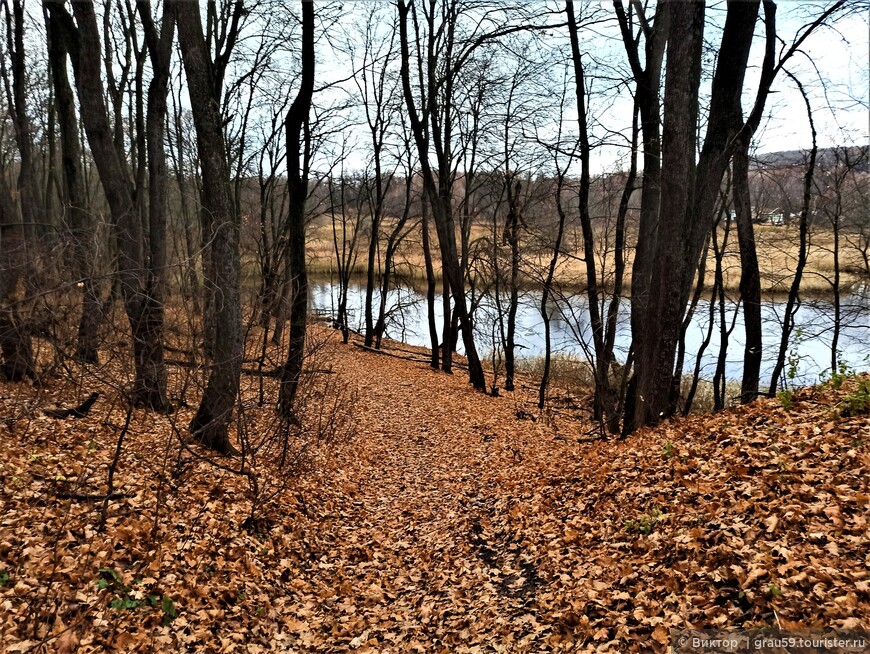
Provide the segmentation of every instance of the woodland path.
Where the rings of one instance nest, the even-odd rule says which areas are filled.
[[[96,532],[101,504],[82,499],[102,492],[125,412],[108,384],[91,412],[79,421],[50,419],[39,407],[83,393],[62,383],[37,388],[0,384],[5,421],[0,424],[0,652],[77,652],[247,652],[422,654],[669,651],[670,629],[693,626],[870,628],[870,579],[867,566],[870,451],[870,416],[865,409],[843,417],[842,406],[868,380],[847,380],[842,387],[795,391],[788,409],[775,399],[643,430],[624,439],[591,440],[588,421],[560,411],[538,416],[533,387],[495,397],[472,391],[463,374],[435,373],[426,365],[341,345],[332,331],[325,352],[335,374],[324,376],[351,395],[355,436],[312,451],[308,466],[292,473],[260,467],[260,488],[269,497],[253,530],[245,528],[253,504],[247,477],[215,467],[187,450],[179,468],[177,428],[191,420],[193,407],[168,416],[135,411],[115,476],[118,499],[109,503],[105,532]],[[275,408],[257,405],[257,378],[243,378],[242,401],[251,433],[268,433]]]
[[[362,351],[357,357],[338,357],[336,371],[352,383],[358,399],[354,411],[359,427],[354,448],[344,461],[344,489],[351,501],[327,529],[350,547],[360,561],[336,561],[335,583],[372,600],[383,592],[408,639],[418,632],[427,649],[442,638],[454,646],[485,623],[493,626],[490,643],[510,642],[517,617],[533,624],[535,592],[541,580],[522,544],[492,537],[490,521],[496,511],[495,499],[532,478],[529,464],[573,454],[565,436],[531,418],[533,395],[530,388],[496,398],[472,391],[461,368],[453,376],[431,370],[427,365]]]

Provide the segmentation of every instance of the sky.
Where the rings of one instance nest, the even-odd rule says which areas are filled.
[[[870,65],[870,12],[866,9],[829,27],[825,27],[810,36],[802,49],[805,54],[797,54],[788,68],[801,80],[808,92],[817,126],[819,147],[827,147],[846,143],[867,144],[870,140],[870,91],[868,69]],[[769,100],[768,119],[758,137],[760,151],[767,152],[809,148],[811,139],[804,103],[793,82],[781,75],[775,86],[777,92]],[[779,28],[783,34],[793,34],[805,21],[801,15],[809,9],[811,3],[781,2],[779,13],[782,17]]]
[[[820,148],[848,144],[870,144],[870,73],[870,10],[851,13],[831,26],[823,26],[812,32],[784,68],[800,80],[808,95],[817,132],[817,143]],[[758,154],[811,148],[812,140],[805,102],[796,85],[786,74],[780,72],[767,99],[764,117],[753,142],[753,149]],[[782,40],[777,51],[781,53],[790,47],[797,34],[827,6],[826,2],[779,1],[777,5],[777,32]],[[759,18],[748,69],[743,100],[744,115],[753,106],[764,52],[764,27]],[[710,48],[719,48],[726,4],[712,2],[708,4],[705,40]],[[628,124],[632,101],[626,96],[611,110],[617,123]],[[701,114],[705,112],[704,97],[708,97],[713,70],[712,60],[708,60],[701,90]],[[610,37],[609,54],[616,59],[625,58],[621,40]],[[603,150],[598,153],[596,169],[607,169],[613,159],[613,153]],[[600,7],[612,12],[612,2],[602,2]],[[594,107],[594,96],[590,101]]]
[[[848,0],[851,14],[830,27],[823,27],[814,32],[785,67],[799,78],[809,95],[817,130],[819,147],[870,142],[870,91],[868,69],[870,58],[870,10],[857,11],[859,0]],[[590,82],[589,111],[595,120],[593,140],[610,138],[613,133],[627,131],[631,123],[632,100],[627,88],[616,97],[611,93],[602,93],[612,82],[615,70],[622,68],[620,75],[628,74],[623,44],[614,19],[602,23],[595,18],[614,16],[611,0],[584,2],[577,0],[575,8],[581,28],[580,38]],[[756,153],[806,149],[812,145],[805,103],[794,83],[781,72],[767,101],[765,115],[754,142]],[[777,29],[782,41],[780,49],[785,50],[804,26],[829,3],[821,2],[780,0],[777,4]],[[712,53],[718,48],[726,7],[724,2],[710,1],[708,5],[705,37],[710,55],[706,60],[705,78],[702,84],[702,115],[713,71]],[[764,27],[759,19],[750,61],[743,104],[745,112],[753,105],[763,55]],[[324,47],[318,49],[319,80],[345,77],[350,67],[348,61]],[[595,147],[592,164],[594,172],[625,168],[625,150],[607,145]],[[369,3],[348,2],[344,6],[344,16],[338,21],[349,34],[362,19]],[[543,47],[563,48],[567,47],[567,29],[551,32]],[[345,164],[350,168],[363,168],[365,156],[363,147],[356,150]],[[394,3],[382,0],[386,18],[390,16]],[[546,6],[561,8],[561,1],[551,0]],[[362,146],[366,135],[357,127]],[[584,28],[584,23],[591,18],[593,27]],[[565,114],[570,115],[572,110],[570,103]]]

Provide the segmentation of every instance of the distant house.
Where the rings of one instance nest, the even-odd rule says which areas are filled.
[[[779,207],[770,209],[766,208],[758,209],[754,211],[755,218],[754,222],[757,224],[782,225],[784,224],[784,213]]]

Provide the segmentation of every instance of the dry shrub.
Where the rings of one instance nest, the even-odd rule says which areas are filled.
[[[282,420],[273,404],[254,408],[245,406],[244,397],[239,412],[237,436],[240,447],[241,471],[248,479],[251,501],[251,512],[244,526],[256,530],[262,526],[261,510],[289,487],[293,480],[317,468],[317,461],[330,447],[351,440],[355,434],[356,424],[352,410],[356,403],[356,394],[334,370],[334,335],[322,330],[309,330],[303,372],[295,401],[293,423]],[[278,386],[275,382],[273,397],[277,397]]]
[[[690,410],[690,414],[712,413],[714,409],[714,384],[710,380],[699,379]],[[734,407],[740,405],[741,389],[741,382],[736,380],[728,380],[725,387],[725,408]],[[693,376],[686,374],[681,377],[679,411],[684,407],[692,384]]]

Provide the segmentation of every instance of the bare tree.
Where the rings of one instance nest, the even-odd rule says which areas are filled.
[[[28,274],[36,224],[40,218],[39,197],[35,188],[32,135],[26,95],[26,57],[24,47],[24,16],[22,0],[13,0],[11,11],[7,0],[2,5],[6,20],[6,52],[9,56],[12,70],[11,89],[7,72],[5,52],[0,57],[9,115],[12,119],[19,156],[17,182],[18,202],[14,201],[7,183],[3,179],[2,200],[4,205],[0,238],[0,266],[6,279],[0,288],[0,354],[4,376],[13,381],[35,377],[35,372],[30,327],[22,317],[16,305],[27,296]]]
[[[798,258],[784,309],[780,342],[770,381],[768,394],[774,395],[782,380],[782,376],[785,366],[788,344],[795,326],[795,316],[800,304],[800,287],[807,261],[807,255],[813,181],[815,175],[817,152],[817,134],[811,105],[803,84],[787,70],[786,73],[797,86],[804,100],[812,138],[812,146],[808,154],[803,183],[803,198],[798,227],[799,235]]]
[[[101,304],[97,282],[94,277],[93,219],[91,215],[83,168],[79,128],[73,91],[69,81],[67,69],[68,58],[65,44],[54,13],[46,12],[48,56],[55,99],[60,142],[61,180],[61,203],[64,210],[64,226],[72,240],[70,267],[81,281],[82,289],[81,311],[77,335],[75,355],[81,361],[88,363],[98,363],[98,329],[101,318]]]
[[[654,342],[650,339],[634,344],[636,361],[636,386],[627,408],[628,429],[657,422],[669,409],[677,333],[674,327],[682,322],[683,309],[680,305],[680,287],[683,267],[695,264],[687,260],[683,246],[687,220],[691,214],[692,190],[695,178],[695,148],[697,124],[698,90],[700,81],[704,7],[701,3],[668,3],[671,32],[681,37],[669,40],[664,101],[664,119],[662,137],[662,167],[660,212],[650,271],[649,294],[644,308],[646,333],[657,335]]]
[[[149,313],[147,320],[144,310],[150,301],[149,277],[152,281],[160,277],[159,269],[149,267],[145,254],[145,242],[141,218],[134,204],[135,190],[123,151],[123,132],[118,143],[118,116],[116,111],[116,129],[112,129],[107,106],[104,99],[100,55],[102,51],[96,13],[92,2],[74,2],[72,6],[75,18],[69,14],[61,0],[45,0],[45,5],[55,18],[54,27],[60,31],[72,61],[81,109],[81,116],[92,154],[111,213],[113,234],[117,249],[117,276],[133,337],[133,351],[135,370],[133,400],[135,404],[162,410],[166,407],[165,390],[165,366],[162,360],[162,313]]]
[[[212,305],[209,320],[214,327],[210,332],[212,364],[207,385],[196,414],[190,425],[191,434],[204,445],[219,452],[228,453],[234,449],[229,440],[228,427],[238,392],[243,350],[242,343],[240,296],[239,219],[231,192],[229,167],[226,154],[222,117],[219,111],[222,67],[211,59],[203,32],[198,4],[176,0],[173,3],[177,18],[178,37],[186,73],[197,138],[197,147],[202,177],[201,208],[200,215],[203,238],[211,245],[207,251],[206,282],[211,288]]]
[[[307,128],[314,86],[315,66],[314,39],[314,3],[302,0],[302,72],[300,88],[287,113],[286,124],[288,185],[289,201],[287,256],[292,282],[289,329],[290,327],[288,358],[281,370],[279,399],[279,413],[285,420],[294,421],[293,406],[303,366],[308,313],[308,281],[305,248],[306,231],[305,220],[305,203],[308,193],[308,150]]]

